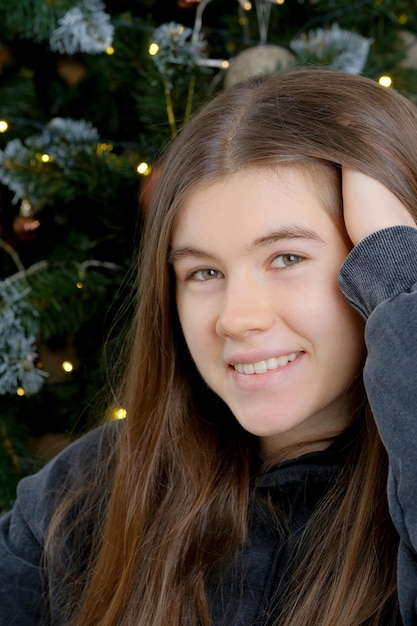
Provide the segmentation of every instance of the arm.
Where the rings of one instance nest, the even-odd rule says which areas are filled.
[[[34,626],[49,624],[57,626],[64,623],[59,613],[60,603],[60,593],[65,590],[55,576],[49,572],[48,566],[42,558],[49,525],[57,505],[69,490],[72,492],[94,480],[95,468],[103,459],[106,464],[116,431],[112,424],[92,431],[71,445],[36,474],[23,479],[19,484],[14,508],[0,518],[0,626]],[[105,491],[107,485],[101,485]]]
[[[44,539],[43,529],[29,523],[28,514],[31,510],[34,518],[36,510],[40,511],[40,503],[36,501],[40,494],[39,478],[31,477],[22,481],[19,486],[16,505],[12,510],[0,518],[0,626],[24,625],[31,626],[37,624],[49,623],[46,617],[47,605],[43,588],[41,558]]]
[[[398,575],[400,605],[405,626],[415,625],[417,612],[417,351],[417,228],[409,213],[396,197],[378,182],[357,172],[344,172],[343,185],[345,222],[349,234],[356,245],[342,267],[340,275],[340,285],[347,298],[367,319],[365,335],[368,352],[364,373],[365,386],[381,437],[389,456],[390,468],[388,484],[388,496],[391,515],[400,536]]]

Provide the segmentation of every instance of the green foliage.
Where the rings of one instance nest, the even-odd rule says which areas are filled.
[[[70,0],[56,0],[52,1],[38,0],[20,0],[12,6],[3,0],[0,4],[0,20],[1,28],[0,33],[3,40],[10,40],[16,37],[21,38],[30,39],[36,42],[40,42],[48,38],[57,24],[58,18],[62,16],[66,10],[75,4]]]
[[[9,132],[0,135],[0,281],[0,322],[3,326],[3,357],[16,360],[3,370],[14,377],[0,393],[2,416],[0,424],[0,509],[12,501],[17,479],[35,467],[28,441],[47,432],[77,433],[91,425],[93,414],[103,415],[105,411],[96,399],[104,399],[106,340],[110,332],[110,343],[117,347],[133,307],[125,306],[125,315],[114,321],[133,284],[131,269],[141,231],[141,180],[136,171],[137,163],[156,160],[159,152],[199,105],[222,87],[225,70],[219,69],[220,61],[230,59],[260,42],[260,27],[255,8],[245,13],[237,1],[212,0],[206,6],[197,39],[191,37],[197,8],[181,9],[174,0],[119,0],[115,2],[96,0],[20,0],[13,4],[0,0],[0,118],[9,121]],[[383,74],[390,74],[395,88],[417,101],[417,62],[410,61],[406,41],[414,43],[417,30],[416,0],[286,0],[282,5],[272,3],[267,31],[269,43],[289,50],[292,41],[313,31],[327,34],[344,31],[372,41],[363,73],[377,80]],[[31,359],[33,377],[41,376],[38,392],[20,397],[10,390],[23,383],[17,364],[27,365],[29,355],[39,354],[45,362]],[[67,375],[44,359],[46,353],[58,362],[67,357],[70,345],[76,367]],[[303,63],[328,63],[343,38],[339,37],[331,56],[320,56],[317,49],[303,55]],[[153,59],[148,53],[149,44],[156,38],[165,55]],[[15,220],[33,220],[33,234],[20,231]],[[112,36],[113,54],[102,53]],[[98,27],[101,37],[95,38],[89,23]],[[13,300],[7,280],[20,295]],[[38,372],[46,370],[50,374],[46,379]],[[219,61],[207,67],[202,61]]]
[[[40,460],[30,453],[24,443],[27,439],[28,435],[26,427],[17,421],[15,411],[11,411],[13,418],[12,420],[7,408],[12,409],[11,404],[4,400],[3,405],[6,415],[6,420],[3,416],[0,420],[0,513],[4,510],[10,508],[15,498],[15,492],[18,481],[24,476],[38,469],[41,465]]]
[[[36,362],[37,354],[35,344],[39,332],[38,313],[30,303],[28,297],[30,290],[25,280],[17,282],[7,279],[0,283],[0,394],[14,393],[18,387],[23,387],[29,395],[37,393],[42,386],[44,381],[45,373],[37,368]]]

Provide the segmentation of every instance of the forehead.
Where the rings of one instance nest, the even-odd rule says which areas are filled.
[[[242,224],[246,223],[248,232],[255,228],[272,227],[280,222],[299,222],[312,228],[329,221],[329,217],[339,213],[340,201],[339,187],[335,182],[334,173],[331,177],[321,168],[308,169],[287,166],[275,168],[254,168],[243,170],[198,187],[188,196],[175,220],[171,243],[175,246],[179,239],[184,238],[207,237],[234,230],[238,226],[242,231]]]

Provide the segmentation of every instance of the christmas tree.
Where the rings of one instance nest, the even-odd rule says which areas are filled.
[[[115,406],[106,392],[107,370],[118,367],[118,352],[130,314],[129,298],[135,279],[135,262],[141,226],[157,174],[160,153],[204,99],[251,75],[266,74],[295,65],[318,64],[369,76],[417,101],[417,14],[414,0],[343,0],[171,0],[21,0],[13,5],[0,1],[0,508],[11,504],[17,479],[34,469],[69,440],[100,421],[124,416],[123,407]],[[41,445],[52,437],[59,443],[45,452]]]

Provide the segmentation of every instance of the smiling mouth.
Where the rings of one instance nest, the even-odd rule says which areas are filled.
[[[290,362],[295,360],[300,352],[292,352],[292,353],[278,357],[274,357],[254,363],[234,364],[233,367],[238,373],[250,375],[255,374],[263,374],[270,370],[274,370],[286,366]]]

